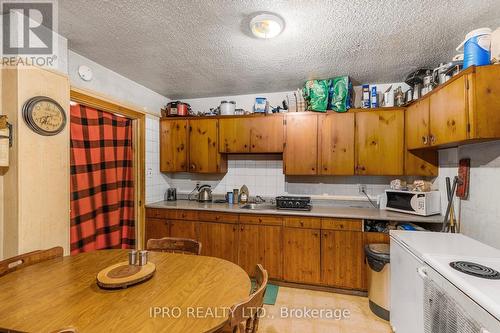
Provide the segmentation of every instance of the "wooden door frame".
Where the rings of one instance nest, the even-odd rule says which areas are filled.
[[[134,209],[135,219],[136,249],[144,249],[145,208],[145,128],[146,114],[137,107],[121,102],[95,92],[71,86],[70,92],[70,101],[76,102],[91,107],[101,110],[124,116],[131,119],[133,124],[133,132],[134,176]]]

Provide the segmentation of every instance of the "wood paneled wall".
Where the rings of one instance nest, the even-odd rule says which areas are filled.
[[[4,176],[4,240],[3,249],[5,258],[24,252],[59,245],[64,247],[66,254],[69,250],[69,190],[70,154],[69,145],[69,120],[64,130],[56,136],[40,136],[29,129],[24,122],[22,116],[22,105],[31,97],[42,95],[50,97],[59,102],[67,113],[69,109],[70,84],[67,76],[56,72],[35,67],[2,68],[2,105],[3,113],[8,115],[9,121],[14,125],[14,141],[10,156],[10,165]]]

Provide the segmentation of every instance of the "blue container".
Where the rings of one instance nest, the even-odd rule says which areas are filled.
[[[491,56],[490,48],[491,40],[491,29],[487,28],[482,28],[470,32],[466,35],[465,40],[461,43],[457,49],[458,52],[463,45],[464,53],[464,69],[465,69],[471,66],[478,66],[489,65]]]

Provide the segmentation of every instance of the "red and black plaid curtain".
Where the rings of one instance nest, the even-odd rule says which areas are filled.
[[[132,120],[82,105],[77,104],[71,106],[71,223],[70,232],[71,254],[95,250],[116,248],[120,249],[133,248],[135,244],[133,163],[132,134]]]

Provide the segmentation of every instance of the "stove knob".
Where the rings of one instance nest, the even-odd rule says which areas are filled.
[[[295,205],[297,208],[300,208],[301,204],[300,202],[296,202]]]
[[[293,208],[293,202],[292,201],[288,201],[287,207],[292,208]]]

